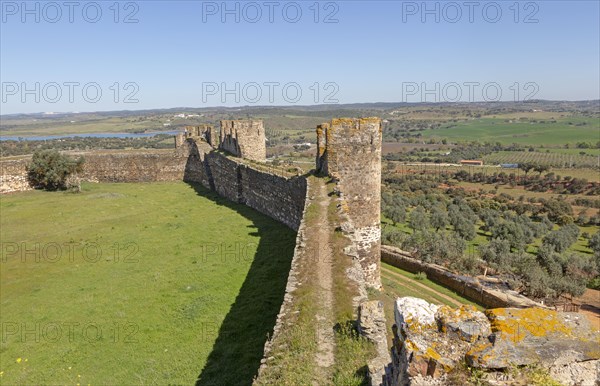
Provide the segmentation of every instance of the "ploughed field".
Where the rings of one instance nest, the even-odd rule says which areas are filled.
[[[271,331],[282,300],[295,242],[295,232],[244,206],[231,203],[200,187],[176,182],[144,184],[84,184],[81,194],[35,191],[3,196],[0,201],[0,239],[2,250],[0,270],[0,320],[2,328],[0,347],[0,384],[195,384],[249,384],[258,369],[266,337]]]

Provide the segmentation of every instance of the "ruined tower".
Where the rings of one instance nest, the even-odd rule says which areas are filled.
[[[329,175],[338,181],[340,193],[347,209],[347,213],[353,228],[353,238],[356,245],[358,258],[368,286],[376,288],[381,288],[380,269],[380,252],[381,238],[380,217],[381,183],[381,155],[382,137],[381,120],[377,118],[371,118],[349,119],[333,119],[331,123],[317,126],[317,172]]]
[[[217,144],[215,143],[216,139],[214,128],[212,125],[207,124],[203,124],[198,126],[187,126],[185,127],[187,138],[201,138],[205,140],[209,144],[214,147]]]
[[[262,120],[222,120],[221,125],[219,148],[239,157],[251,160],[262,162],[266,161],[266,142],[265,131]]]

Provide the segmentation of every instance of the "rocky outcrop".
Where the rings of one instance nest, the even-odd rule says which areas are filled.
[[[397,300],[395,304],[395,321],[391,363],[386,370],[385,384],[390,386],[411,385],[448,385],[447,376],[465,363],[472,368],[477,368],[487,371],[485,378],[498,385],[517,385],[520,380],[513,375],[498,376],[498,370],[527,365],[540,366],[558,381],[570,385],[594,385],[600,382],[598,375],[600,360],[600,334],[592,329],[587,319],[581,315],[538,308],[502,308],[487,310],[484,314],[470,305],[455,309],[445,306],[437,306],[417,298],[406,297]]]

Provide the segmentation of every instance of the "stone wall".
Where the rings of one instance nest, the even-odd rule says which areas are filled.
[[[80,176],[82,181],[97,182],[137,182],[174,181],[183,180],[187,156],[168,150],[153,150],[151,151],[127,151],[68,153],[73,157],[83,156],[85,160],[84,169]],[[0,159],[0,193],[6,193],[22,191],[31,189],[27,181],[26,165],[31,161],[31,156],[12,159]]]
[[[26,166],[30,159],[28,156],[27,158],[5,159],[0,161],[0,193],[9,193],[23,191],[32,189],[29,185],[26,170]]]
[[[325,168],[325,155],[327,143],[326,140],[326,134],[329,127],[329,123],[324,123],[317,126],[316,132],[317,134],[317,145],[316,166],[316,170],[323,173],[326,173]]]
[[[306,196],[307,186],[307,182],[306,178],[302,176],[292,177],[284,177],[260,171],[246,165],[240,165],[240,171],[242,198],[244,204],[281,222],[294,230],[298,229],[302,219]]]
[[[229,157],[219,152],[212,152],[205,155],[205,164],[209,171],[214,190],[220,195],[232,201],[244,204],[286,225],[294,230],[298,230],[302,217],[306,194],[307,185],[306,178],[302,176],[288,177],[279,176],[269,172],[259,170],[233,157]]]
[[[236,162],[236,160],[216,152],[207,154],[205,160],[206,164],[212,175],[212,179],[214,186],[214,190],[220,195],[234,202],[243,203],[242,186],[240,172],[240,162]]]
[[[224,120],[220,122],[221,127],[220,134],[219,148],[228,152],[235,156],[246,159],[262,162],[266,161],[266,141],[265,130],[263,125],[263,121],[257,120]]]
[[[377,118],[362,118],[360,119],[335,119],[329,124],[324,124],[317,127],[317,172],[329,175],[338,181],[339,189],[352,226],[359,260],[368,286],[381,289],[380,268],[380,240],[381,236],[380,221],[381,177],[381,157],[382,135],[381,120]],[[323,150],[323,141],[325,145]]]
[[[140,152],[104,153],[91,153],[83,154],[85,158],[84,170],[80,178],[85,181],[98,182],[144,182],[167,181],[182,181],[184,173],[185,158],[171,151],[164,152]]]
[[[455,291],[461,295],[489,308],[510,307],[531,307],[533,306],[542,307],[544,306],[527,298],[516,294],[512,294],[484,286],[475,278],[455,274],[438,265],[425,263],[413,258],[406,252],[402,251],[397,248],[388,246],[381,246],[381,260],[386,263],[391,265],[413,273],[424,272],[429,279],[446,287]]]
[[[205,161],[206,155],[212,151],[213,147],[205,141],[197,137],[195,138],[189,138],[184,141],[177,150],[178,153],[183,154],[186,158],[186,162],[183,180],[187,182],[199,182],[208,189],[215,190],[214,185],[210,171]]]

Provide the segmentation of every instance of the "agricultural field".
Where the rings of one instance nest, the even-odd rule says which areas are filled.
[[[479,166],[446,164],[416,163],[393,161],[387,161],[388,167],[390,171],[392,170],[401,175],[413,174],[432,175],[452,174],[462,170],[472,173],[482,173],[486,175],[503,172],[508,174],[513,173],[519,178],[524,177],[525,173],[520,169],[516,169],[502,168],[496,165],[487,165]],[[560,176],[569,176],[573,178],[584,178],[591,182],[596,182],[600,181],[600,171],[594,168],[557,168],[551,167],[548,171]],[[534,171],[528,174],[536,174]]]
[[[559,152],[546,152],[503,151],[499,151],[483,157],[483,161],[488,164],[517,163],[515,164],[531,163],[549,166],[559,168],[578,168],[585,167],[589,168],[600,167],[600,156],[574,154],[570,154]]]
[[[600,156],[600,148],[570,148],[572,147],[566,148],[562,147],[544,148],[539,147],[535,150],[539,152],[556,153],[574,155],[582,155],[581,153],[585,153],[584,155],[597,157]]]
[[[493,118],[489,117],[475,118],[468,120],[444,125],[440,128],[422,131],[423,137],[427,138],[431,137],[446,138],[453,141],[475,141],[508,144],[517,143],[523,145],[563,145],[568,143],[574,145],[578,142],[590,142],[595,144],[598,140],[598,133],[600,129],[600,122],[598,118],[576,115],[571,115],[559,117],[557,112],[555,119],[544,120],[530,119],[511,119],[500,117]]]
[[[2,384],[190,384],[205,385],[221,384],[250,385],[260,363],[267,334],[271,331],[282,300],[295,242],[295,233],[271,219],[244,206],[231,203],[200,187],[177,182],[144,184],[83,184],[82,194],[34,191],[5,196],[1,200],[0,239],[2,247],[0,278],[0,296],[2,335],[0,346],[0,374]],[[237,369],[225,368],[234,362]]]

